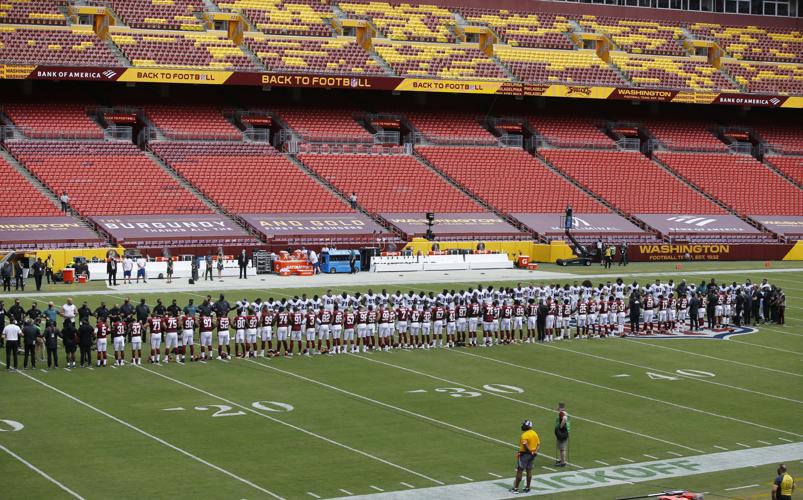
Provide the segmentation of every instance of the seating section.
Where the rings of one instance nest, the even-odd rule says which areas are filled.
[[[7,163],[4,158],[0,157],[0,176],[3,180],[3,188],[0,192],[0,217],[55,217],[63,215],[57,208],[54,203],[37,190],[32,184],[13,167]]]
[[[66,19],[64,15],[57,7],[65,2],[57,0],[6,0],[0,4],[0,23],[32,24],[55,25],[66,25]]]
[[[768,143],[773,150],[780,153],[791,154],[803,154],[803,126],[798,125],[780,124],[767,124],[763,125],[756,125],[753,128],[764,142]]]
[[[368,2],[338,2],[339,8],[351,17],[370,20],[383,35],[391,40],[435,42],[454,42],[455,38],[449,28],[455,22],[452,14],[448,9],[433,5],[398,3],[391,4],[386,2],[372,1]]]
[[[114,11],[128,26],[136,28],[153,29],[202,31],[204,27],[199,17],[194,14],[206,10],[203,0],[100,0],[95,3],[110,6]]]
[[[59,193],[66,191],[70,197],[72,206],[82,215],[188,214],[209,213],[209,209],[191,193],[180,185],[133,144],[118,142],[86,141],[12,141],[6,143],[11,153],[20,161],[38,178],[54,192]]]
[[[803,192],[785,179],[762,164],[751,156],[743,155],[708,153],[710,154],[697,154],[666,152],[659,152],[655,155],[660,161],[691,182],[731,207],[742,215],[800,215],[803,204]]]
[[[481,145],[494,145],[498,142],[497,138],[483,127],[475,117],[468,113],[446,112],[412,112],[406,114],[408,121],[417,131],[421,133],[426,141],[436,144],[452,144],[467,143]]]
[[[239,12],[245,15],[255,29],[267,34],[320,36],[329,36],[333,33],[326,21],[335,15],[325,3],[314,0],[218,0],[217,5],[224,10],[234,12]]]
[[[539,83],[560,83],[590,85],[625,85],[623,79],[606,63],[591,50],[566,51],[535,49],[517,49],[502,45],[495,45],[495,54],[521,81]]]
[[[356,43],[353,37],[323,38],[295,38],[248,34],[245,38],[246,43],[265,65],[269,71],[303,73],[321,73],[343,75],[384,75],[385,71],[365,50]]]
[[[593,151],[573,149],[546,149],[539,151],[550,163],[576,180],[581,184],[628,214],[649,213],[670,213],[721,214],[723,210],[638,152],[622,151]],[[720,177],[722,172],[716,172]]]
[[[625,73],[636,86],[653,87],[686,90],[709,90],[734,89],[733,84],[716,68],[703,61],[685,58],[654,56],[635,56],[620,52],[611,52],[611,61]]]
[[[28,138],[79,138],[102,139],[103,133],[100,127],[88,117],[84,106],[79,104],[59,104],[54,106],[35,104],[7,104],[1,109],[11,120],[18,129]]]
[[[562,49],[570,50],[576,48],[566,34],[571,30],[571,25],[566,16],[549,13],[538,13],[522,11],[496,10],[465,7],[460,9],[462,16],[472,25],[489,26],[507,44],[514,47],[532,47]]]
[[[428,44],[423,43],[415,44],[393,43],[375,41],[374,47],[379,55],[389,64],[398,75],[409,77],[432,77],[452,79],[468,78],[473,79],[496,80],[508,80],[507,76],[500,67],[480,50],[471,46],[451,44]]]
[[[707,123],[688,120],[675,120],[657,119],[644,122],[642,124],[654,138],[661,142],[664,147],[671,150],[690,151],[727,151],[727,146],[715,137],[710,130],[713,126]]]
[[[677,41],[683,36],[683,29],[678,25],[667,22],[588,15],[584,15],[576,21],[585,31],[599,33],[608,35],[615,45],[624,51],[637,54],[647,54],[681,56],[687,55],[682,45]]]
[[[102,40],[100,40],[90,28],[18,28],[11,26],[0,25],[0,62],[12,64],[24,64],[35,65],[40,64],[82,66],[99,66],[110,65],[115,66],[119,64],[116,58]]]
[[[199,33],[167,32],[137,32],[130,30],[112,31],[112,40],[137,67],[147,67],[196,68],[226,70],[255,70],[254,66],[242,50],[223,34],[209,32]]]
[[[514,148],[418,147],[417,151],[434,166],[477,196],[505,213],[529,212],[540,213],[562,213],[569,203],[577,213],[608,213],[606,208],[584,192],[555,173],[522,149]]]
[[[356,110],[348,108],[334,108],[330,109],[293,107],[279,108],[273,107],[273,112],[278,114],[281,120],[289,126],[301,140],[307,142],[373,143],[373,136],[355,121]]]
[[[207,197],[231,214],[290,213],[336,213],[350,212],[351,208],[315,181],[271,146],[264,144],[227,143],[158,142],[151,145],[152,150]]]
[[[774,167],[792,179],[800,185],[803,185],[803,156],[787,156],[769,155],[764,158],[768,162]]]
[[[578,118],[567,116],[559,116],[538,115],[527,117],[527,120],[538,136],[543,137],[551,146],[566,147],[587,147],[611,149],[616,147],[615,142],[597,127],[592,119],[584,118]]]
[[[221,114],[221,110],[217,108],[200,106],[156,105],[158,106],[148,106],[144,111],[152,123],[161,130],[166,137],[177,139],[205,139],[228,140],[242,140],[242,133]]]
[[[803,65],[799,64],[775,63],[758,63],[742,61],[734,63],[723,62],[723,69],[732,75],[739,84],[746,88],[748,92],[756,93],[773,94],[779,93],[797,95],[803,95]]]
[[[716,41],[730,56],[738,59],[762,61],[802,62],[803,58],[803,36],[800,31],[786,31],[767,29],[754,26],[729,26],[707,23],[696,23],[689,26],[689,31],[697,37]]]
[[[454,213],[483,211],[482,207],[442,179],[411,156],[335,155],[301,154],[298,159],[328,181],[343,193],[357,193],[358,203],[367,210],[374,213],[401,213],[408,212],[423,213],[428,211]]]

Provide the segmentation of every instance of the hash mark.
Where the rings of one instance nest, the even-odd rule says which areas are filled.
[[[673,451],[668,451],[665,453],[678,457],[682,457],[683,455]]]
[[[622,460],[628,463],[634,463],[634,461],[628,458],[622,457],[618,457]]]
[[[724,491],[732,491],[750,488],[756,487],[760,486],[757,484],[753,484],[749,485],[741,486],[737,487],[725,488]]]
[[[349,496],[350,496],[354,495],[350,492],[344,489],[340,489],[338,490]]]
[[[778,439],[789,443],[792,443],[793,441],[789,439],[783,437],[779,437]]]
[[[459,477],[467,481],[472,481],[474,480],[466,476],[462,475],[460,476]]]
[[[322,498],[320,496],[316,494],[311,492],[307,492],[307,494],[317,499],[318,499]]]
[[[490,475],[497,478],[502,478],[503,476],[496,474],[492,472],[489,472],[489,476]]]
[[[643,456],[644,456],[651,459],[655,460],[659,459],[658,458],[652,455],[648,454],[643,454]]]
[[[414,486],[408,483],[404,482],[401,482],[399,483],[409,488],[415,488]]]
[[[380,488],[373,485],[370,486],[370,487],[375,490],[379,492],[384,492],[384,490]]]
[[[609,466],[610,464],[606,462],[599,460],[594,460],[595,462],[605,466]]]

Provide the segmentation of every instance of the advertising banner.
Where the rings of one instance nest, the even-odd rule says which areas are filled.
[[[628,250],[628,258],[632,261],[730,261],[753,260],[763,261],[784,260],[793,260],[791,253],[796,244],[721,244],[717,243],[703,244],[696,244],[692,243],[684,244],[655,243],[651,244],[629,245]]]
[[[358,213],[322,213],[300,214],[243,214],[239,216],[250,225],[269,239],[286,236],[330,236],[334,237],[342,235],[356,236],[364,236],[383,233],[384,229],[368,217]]]
[[[479,212],[477,213],[436,213],[432,230],[435,236],[442,235],[522,235],[520,231],[505,221],[490,212]],[[408,235],[424,235],[427,230],[427,221],[424,213],[381,213],[382,217]]]
[[[741,234],[745,235],[752,234],[760,234],[761,231],[733,215],[725,214],[710,215],[694,214],[635,214],[636,217],[663,234]]]
[[[620,216],[612,213],[604,214],[589,214],[582,213],[573,215],[573,232],[577,234],[596,234],[605,235],[628,234],[644,234],[643,230]],[[564,214],[548,213],[513,213],[512,216],[534,231],[539,234],[564,234],[564,228],[561,224],[561,218]]]
[[[758,222],[770,230],[778,234],[787,235],[803,235],[803,215],[797,216],[755,216],[751,215],[750,218]]]
[[[118,242],[129,240],[167,240],[190,239],[240,239],[247,238],[251,236],[231,220],[214,214],[206,215],[180,215],[158,214],[156,215],[121,216],[94,216],[89,218],[100,228],[109,234]]]
[[[0,63],[0,79],[34,79],[171,83],[203,84],[208,85],[232,85],[400,91],[531,96],[537,95],[574,98],[729,105],[735,106],[803,108],[803,97],[711,91],[706,92],[680,91],[642,87],[613,87],[525,82],[469,80],[426,78],[405,78],[389,76],[351,76],[327,74],[244,72],[209,69],[132,68],[108,67],[5,65]]]
[[[0,217],[0,240],[3,244],[14,243],[30,243],[45,242],[49,243],[70,242],[93,242],[102,240],[93,232],[72,218],[66,217]]]

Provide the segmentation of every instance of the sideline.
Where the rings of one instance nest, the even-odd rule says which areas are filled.
[[[0,450],[4,451],[11,456],[32,470],[75,498],[82,500],[86,500],[82,496],[37,467],[29,462],[6,447],[0,444]]]

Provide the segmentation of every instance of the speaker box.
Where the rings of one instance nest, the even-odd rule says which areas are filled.
[[[195,283],[193,279],[191,277],[189,280],[189,284],[191,284],[191,285]]]

